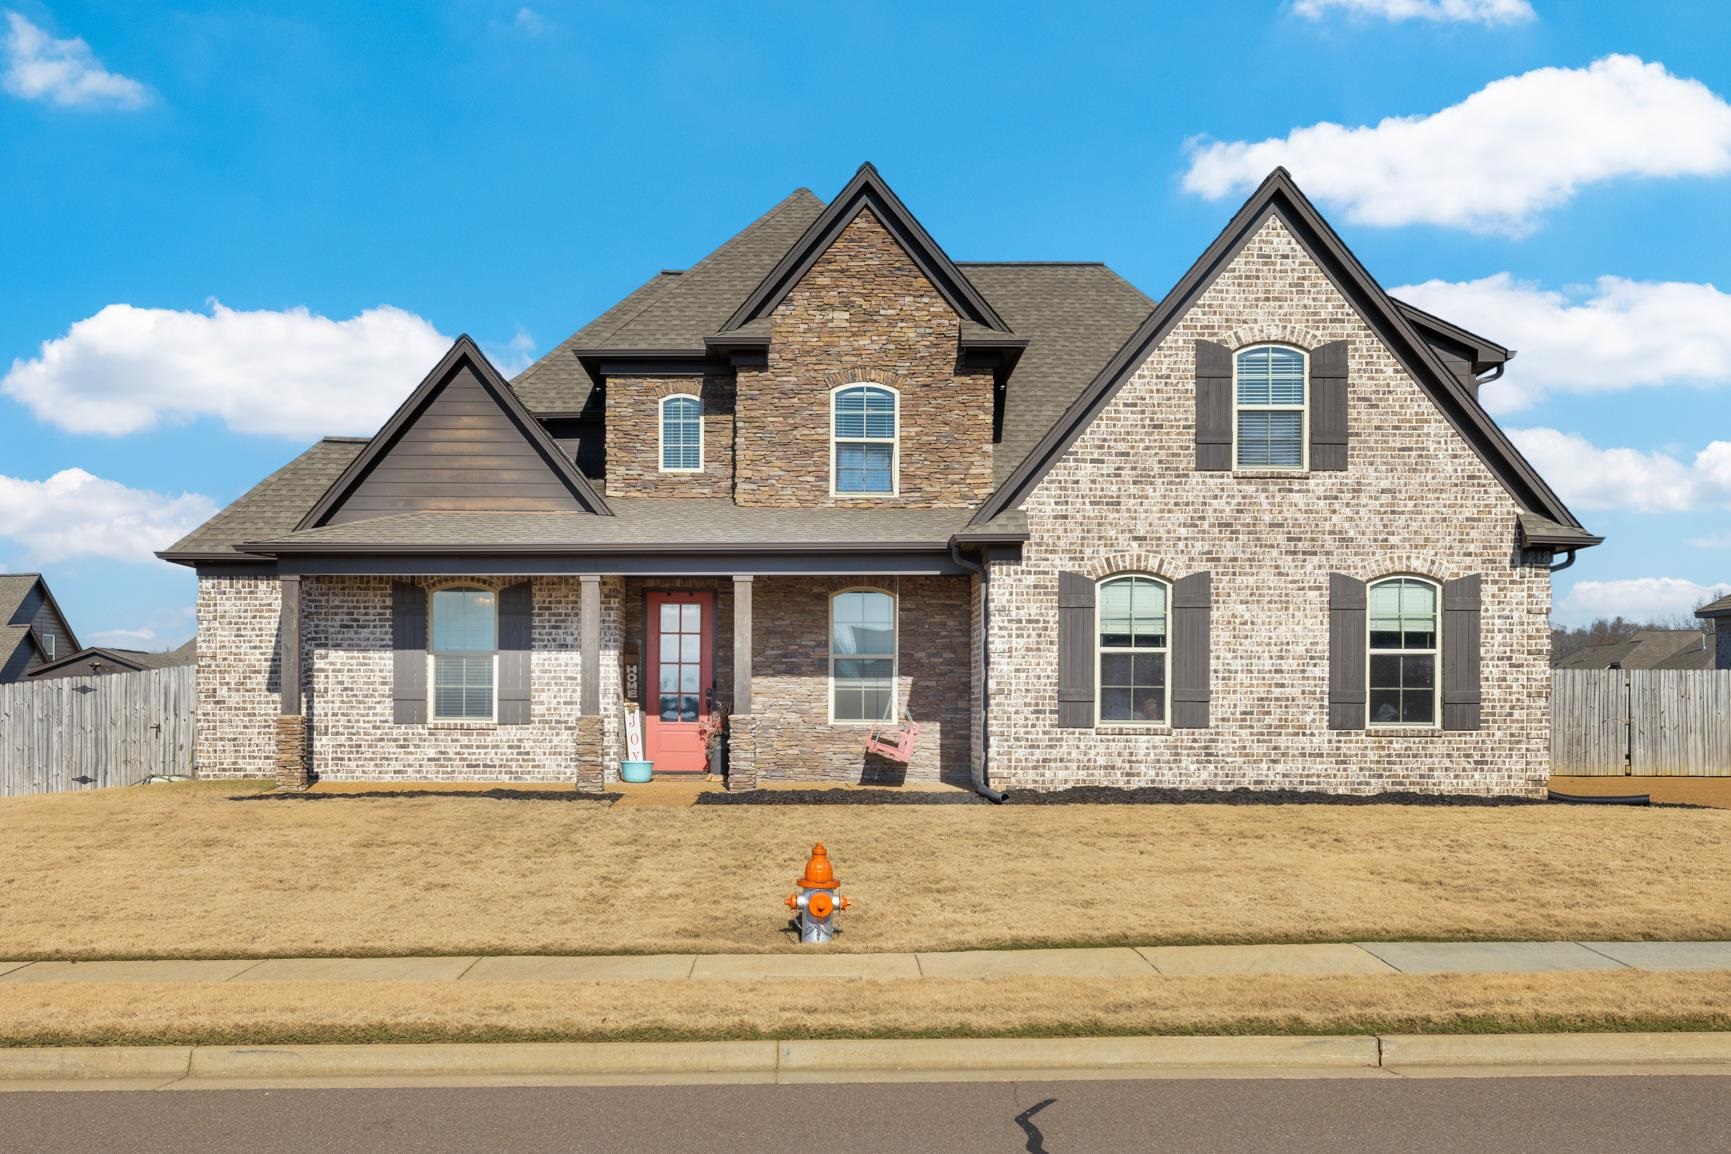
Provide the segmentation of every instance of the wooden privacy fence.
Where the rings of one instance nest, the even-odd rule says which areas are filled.
[[[53,679],[0,685],[0,797],[63,792],[135,784],[152,775],[191,775],[193,763],[194,665],[108,675]]]
[[[1731,776],[1731,670],[1553,670],[1552,703],[1552,772],[1559,775]]]

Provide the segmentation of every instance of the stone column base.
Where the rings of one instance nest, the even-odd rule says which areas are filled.
[[[580,792],[599,793],[604,791],[605,781],[604,754],[604,717],[599,714],[579,715],[576,742],[576,787]]]
[[[307,753],[307,738],[306,719],[304,715],[279,715],[276,719],[276,749],[274,766],[280,787],[290,789],[306,789],[310,782],[310,771]]]
[[[726,787],[730,792],[754,789],[758,786],[758,776],[756,756],[757,747],[754,716],[733,715],[728,720],[728,762]]]

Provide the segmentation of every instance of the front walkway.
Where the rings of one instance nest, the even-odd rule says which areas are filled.
[[[1,962],[0,984],[61,982],[450,981],[786,980],[1071,977],[1104,978],[1278,975],[1356,975],[1575,972],[1632,969],[1656,971],[1731,971],[1731,942],[1423,942],[1332,944],[1128,947],[913,953],[838,953],[821,950],[781,954],[533,956]]]

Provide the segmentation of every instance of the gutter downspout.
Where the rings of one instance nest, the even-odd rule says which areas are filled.
[[[1551,564],[1547,566],[1549,572],[1556,573],[1566,569],[1573,565],[1576,559],[1577,550],[1573,549],[1569,549],[1565,551],[1566,558],[1561,564]]]
[[[990,661],[989,632],[990,621],[989,564],[971,561],[962,557],[960,542],[953,538],[950,542],[950,556],[957,565],[978,575],[980,579],[982,600],[981,613],[982,683],[980,687],[981,703],[981,756],[979,769],[972,782],[975,792],[996,804],[1003,804],[1008,793],[991,788],[989,775],[990,753],[989,707]],[[986,558],[986,548],[981,546],[982,559]]]

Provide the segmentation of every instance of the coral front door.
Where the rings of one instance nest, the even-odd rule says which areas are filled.
[[[695,773],[707,770],[707,753],[699,733],[699,721],[709,714],[709,688],[713,682],[714,594],[709,592],[649,593],[648,597],[647,698],[645,705],[645,752],[657,773]]]

